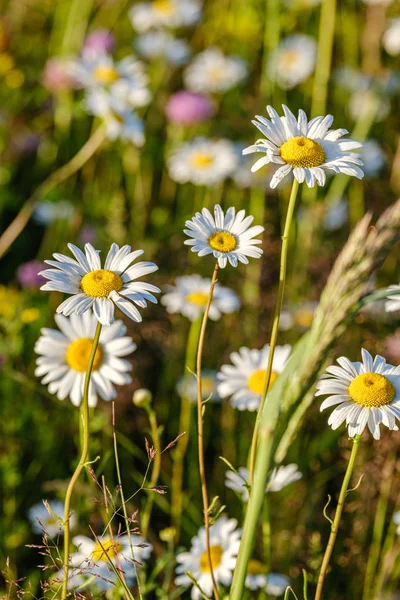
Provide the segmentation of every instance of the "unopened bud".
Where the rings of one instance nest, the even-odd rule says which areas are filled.
[[[142,407],[151,404],[152,400],[152,395],[151,391],[145,388],[141,388],[136,390],[133,394],[133,396],[132,400],[135,406]]]

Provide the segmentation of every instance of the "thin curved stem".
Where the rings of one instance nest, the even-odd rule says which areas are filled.
[[[204,518],[206,539],[206,544],[208,561],[215,599],[220,600],[220,598],[213,570],[210,542],[210,520],[208,498],[207,486],[205,470],[204,451],[203,416],[202,381],[201,375],[202,363],[202,358],[206,329],[209,311],[213,296],[214,288],[217,280],[218,268],[218,261],[215,266],[212,278],[207,302],[202,322],[199,339],[196,364],[197,386],[197,406],[198,428],[198,450],[199,468],[201,483]]]
[[[339,496],[338,504],[333,522],[331,526],[331,532],[325,552],[318,580],[315,600],[321,600],[323,586],[330,559],[333,551],[341,518],[349,484],[354,467],[355,462],[361,437],[359,434],[353,440],[353,447]]]
[[[150,481],[150,488],[155,488],[158,482],[161,469],[161,447],[159,431],[156,414],[150,405],[145,405],[144,407],[148,415],[151,431],[152,441],[155,451],[152,473]],[[150,523],[151,514],[154,502],[155,492],[150,492],[143,513],[141,521],[141,528],[143,536],[146,540]]]
[[[172,525],[175,529],[175,543],[179,542],[181,520],[183,501],[182,489],[184,460],[186,453],[190,436],[190,429],[192,405],[187,395],[187,387],[191,377],[196,367],[196,355],[202,318],[200,317],[191,323],[187,343],[185,361],[184,383],[181,401],[180,419],[178,433],[186,432],[186,435],[179,440],[175,451],[173,455],[173,459],[171,485],[171,515]]]
[[[91,351],[87,367],[84,385],[83,397],[80,412],[80,416],[82,423],[82,444],[81,455],[77,466],[72,476],[67,489],[65,498],[64,515],[64,563],[63,567],[64,573],[61,600],[65,600],[67,596],[69,568],[70,528],[69,520],[72,495],[77,482],[88,457],[90,433],[89,428],[89,388],[91,375],[96,352],[99,342],[102,326],[98,321],[96,328]]]
[[[278,336],[279,328],[280,315],[282,308],[286,278],[288,249],[290,232],[299,185],[296,179],[294,179],[290,196],[282,241],[279,281],[278,294],[272,329],[266,376],[255,423],[252,440],[250,454],[249,477],[249,484],[252,485],[253,480],[259,428],[261,417],[271,380],[273,362],[274,354]]]
[[[1,259],[26,226],[36,206],[42,198],[58,185],[67,179],[81,168],[91,157],[97,150],[105,139],[105,131],[103,126],[100,126],[93,134],[73,158],[69,162],[53,173],[37,188],[24,204],[17,215],[0,237],[0,257]]]

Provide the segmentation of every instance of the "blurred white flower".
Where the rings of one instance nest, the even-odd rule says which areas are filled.
[[[290,584],[290,580],[287,576],[275,573],[270,573],[267,577],[267,583],[266,590],[267,594],[277,597],[283,595]]]
[[[165,59],[170,65],[182,65],[188,60],[190,53],[189,46],[185,40],[175,38],[172,34],[166,31],[150,31],[137,37],[135,41],[135,45],[140,55],[149,60],[161,58]]]
[[[151,94],[148,88],[148,78],[144,64],[133,56],[129,56],[116,63],[108,53],[87,50],[75,61],[71,62],[70,71],[75,80],[84,88],[88,89],[95,88],[109,92],[111,96],[116,98],[133,108],[146,106],[151,101]]]
[[[241,58],[232,56],[226,57],[218,48],[209,48],[197,55],[185,70],[184,79],[186,87],[192,91],[197,92],[225,92],[237,85],[247,76],[247,68],[245,63]]]
[[[239,352],[233,352],[230,356],[233,365],[223,365],[217,375],[218,383],[217,387],[219,395],[223,398],[230,397],[230,401],[232,405],[240,410],[246,410],[253,411],[257,410],[259,405],[264,386],[270,349],[267,343],[262,350],[251,349],[244,347],[240,348]],[[275,347],[270,384],[270,389],[278,376],[283,370],[291,352],[291,346],[289,345]]]
[[[202,12],[202,4],[197,0],[154,0],[151,2],[137,2],[129,11],[129,15],[134,29],[140,33],[145,32],[152,28],[166,27],[170,27],[174,28],[191,26],[195,24],[200,20]]]
[[[400,18],[395,18],[390,21],[389,25],[386,29],[383,36],[382,41],[383,46],[387,53],[393,56],[397,56],[400,52]]]
[[[392,518],[393,522],[397,525],[396,534],[399,535],[400,535],[400,511],[398,511],[394,513]]]
[[[36,207],[33,214],[33,219],[42,225],[47,225],[58,220],[70,220],[76,210],[70,202],[61,200],[56,202],[46,201],[41,201]]]
[[[56,314],[55,319],[59,329],[42,328],[42,333],[35,346],[35,351],[39,356],[36,361],[35,376],[43,378],[42,383],[48,386],[49,392],[56,395],[60,400],[64,400],[68,395],[73,404],[78,406],[82,401],[85,377],[91,351],[97,323],[95,315],[88,311],[81,316],[74,314],[69,318]],[[128,373],[132,369],[132,365],[123,358],[137,349],[131,338],[125,335],[127,330],[122,321],[118,320],[106,329],[102,328],[98,348],[95,355],[89,389],[89,406],[96,406],[98,395],[105,400],[110,400],[116,397],[116,391],[113,384],[124,385],[133,381]]]
[[[158,303],[152,292],[157,293],[161,290],[151,284],[135,281],[143,276],[158,270],[158,266],[151,262],[140,262],[132,264],[137,258],[143,254],[143,250],[132,251],[130,245],[125,245],[120,248],[117,244],[113,243],[106,257],[104,267],[102,269],[99,254],[90,243],[84,246],[85,253],[73,244],[68,244],[69,249],[75,258],[57,253],[53,255],[55,260],[45,260],[52,268],[39,273],[49,280],[41,289],[47,291],[60,291],[71,296],[58,306],[57,312],[68,316],[72,314],[80,315],[89,310],[94,312],[98,321],[104,325],[111,325],[114,321],[115,306],[135,322],[139,322],[143,319],[135,305],[145,309],[147,302]]]
[[[326,369],[327,373],[318,381],[316,396],[324,395],[328,396],[321,405],[320,411],[336,406],[329,418],[328,423],[335,431],[345,420],[348,428],[348,433],[351,438],[357,435],[361,435],[367,425],[374,438],[380,440],[380,424],[385,425],[388,429],[397,431],[396,418],[400,420],[400,367],[394,367],[386,362],[382,356],[377,355],[374,359],[366,350],[361,349],[362,362],[352,362],[345,357],[336,359],[340,366],[331,366]]]
[[[235,567],[240,543],[241,531],[237,528],[237,520],[221,517],[210,528],[211,561],[215,580],[217,584],[228,585],[232,582],[232,573]],[[193,586],[192,581],[184,572],[189,571],[205,594],[211,597],[213,590],[207,551],[205,531],[203,526],[193,539],[190,551],[178,554],[176,559],[178,563],[176,570],[177,575],[175,579],[176,585]],[[191,591],[191,600],[201,600],[201,594],[194,585]]]
[[[388,294],[387,298],[388,298],[387,302],[385,304],[385,310],[388,312],[392,312],[399,311],[400,309],[400,293],[398,294],[394,294],[392,295]],[[400,285],[391,285],[393,286],[389,286],[388,291],[392,290],[398,292],[400,292]]]
[[[265,490],[267,492],[278,492],[280,491],[292,483],[301,479],[303,475],[298,471],[298,467],[295,463],[284,466],[281,466],[273,470],[268,480]],[[241,494],[243,502],[247,502],[249,498],[248,483],[249,474],[248,469],[244,467],[240,467],[236,473],[230,470],[225,473],[225,486]]]
[[[257,560],[251,559],[249,562],[247,574],[245,582],[245,587],[253,591],[260,590],[265,590],[268,595],[276,597],[284,594],[288,585],[290,585],[290,582],[289,578],[283,575],[273,573],[267,574],[265,565]]]
[[[184,183],[190,182],[196,185],[203,185],[210,187],[217,185],[232,174],[237,164],[237,156],[233,144],[228,140],[223,139],[215,140],[202,137],[197,137],[191,141],[182,144],[172,151],[167,160],[169,175],[175,182]]]
[[[90,113],[103,119],[106,130],[106,134],[107,138],[113,141],[119,139],[129,142],[138,147],[142,147],[145,141],[143,121],[137,116],[135,112],[128,107],[119,99],[102,89],[93,89],[88,94],[85,101],[86,107]]]
[[[379,143],[375,140],[371,139],[367,139],[363,145],[363,153],[364,171],[366,176],[373,177],[377,176],[379,172],[384,166],[386,161],[386,157],[384,152],[382,148]]]
[[[297,120],[287,106],[283,105],[284,116],[280,117],[272,106],[266,106],[270,119],[257,115],[253,123],[265,137],[242,151],[244,154],[261,153],[266,155],[258,159],[251,169],[254,172],[270,163],[280,165],[274,174],[270,186],[274,189],[287,175],[292,174],[299,183],[305,182],[309,188],[314,187],[316,183],[320,186],[324,186],[326,181],[326,172],[330,172],[352,176],[362,179],[363,173],[361,168],[363,164],[359,154],[352,151],[363,146],[360,142],[349,139],[339,139],[348,133],[346,129],[330,130],[334,119],[331,115],[315,117],[309,121],[303,110],[299,110]]]
[[[263,251],[256,246],[262,243],[262,240],[253,238],[265,230],[262,226],[250,226],[254,218],[251,216],[245,217],[245,211],[241,210],[237,213],[235,207],[230,207],[225,214],[219,204],[214,206],[214,217],[206,207],[191,219],[186,221],[184,233],[192,239],[185,240],[184,244],[191,246],[191,251],[203,257],[212,254],[217,260],[220,268],[225,268],[228,262],[233,267],[237,267],[239,263],[248,264],[248,256],[259,259]]]
[[[166,293],[161,297],[161,302],[166,308],[168,313],[179,313],[185,316],[191,321],[198,319],[204,312],[207,302],[211,283],[211,279],[202,277],[196,274],[178,277],[177,278],[174,286],[169,285],[165,287]],[[209,311],[209,318],[214,321],[219,320],[224,313],[230,314],[238,310],[240,306],[240,300],[234,291],[229,288],[221,286],[218,282],[215,285],[212,300]]]
[[[216,371],[205,369],[201,371],[202,385],[202,401],[208,400],[214,403],[219,403],[220,401],[216,388],[217,384],[216,375]],[[190,402],[195,403],[197,402],[197,379],[194,374],[189,373],[179,379],[176,386],[176,390],[179,396],[187,398]]]
[[[375,112],[375,121],[380,122],[386,119],[390,111],[390,102],[388,98],[378,97],[374,91],[370,89],[365,90],[361,89],[354,92],[350,98],[348,107],[351,118],[355,121],[362,120],[368,116],[371,112]]]
[[[387,6],[391,4],[394,1],[392,0],[362,0],[363,3],[370,6],[375,5]]]
[[[32,529],[35,533],[43,535],[43,529],[51,538],[64,533],[64,506],[63,502],[57,501],[52,501],[47,503],[52,511],[49,511],[43,502],[33,505],[28,512],[28,517],[32,525]],[[69,518],[70,529],[75,528],[76,520],[72,513]]]
[[[314,70],[315,66],[317,50],[317,44],[314,38],[308,35],[294,34],[283,39],[279,46],[272,52],[268,64],[268,72],[271,78],[276,81],[279,86],[284,89],[291,89],[308,78]]]
[[[310,301],[308,302],[304,302],[294,306],[289,309],[285,309],[281,311],[281,316],[279,326],[279,330],[285,331],[295,326],[302,330],[306,330],[311,327],[313,320],[315,311],[319,303],[314,301]]]
[[[348,219],[348,206],[347,202],[343,199],[339,199],[330,205],[324,219],[324,229],[327,231],[336,231],[342,228]]]

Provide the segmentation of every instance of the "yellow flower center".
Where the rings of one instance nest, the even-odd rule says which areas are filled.
[[[185,300],[190,303],[197,305],[195,306],[203,307],[206,305],[208,298],[208,294],[199,292],[193,292],[195,293],[191,293],[187,294]]]
[[[248,379],[247,384],[250,390],[256,394],[262,394],[266,377],[266,370],[261,369],[255,371],[250,375]],[[270,378],[269,389],[270,389],[276,379],[278,374],[273,371]]]
[[[219,83],[222,79],[224,74],[224,69],[222,66],[218,65],[219,66],[214,66],[209,69],[209,73],[208,74],[211,81],[215,83]]]
[[[99,66],[95,68],[93,74],[95,79],[100,82],[105,84],[112,83],[117,80],[120,76],[118,72],[115,68],[108,66]]]
[[[82,279],[80,285],[83,292],[88,296],[97,298],[102,297],[108,297],[111,291],[120,291],[123,286],[123,282],[120,276],[112,271],[102,269],[96,270],[87,273]]]
[[[192,167],[200,169],[209,167],[214,161],[213,157],[207,152],[196,151],[191,154],[190,158],[190,162]]]
[[[154,10],[164,15],[168,15],[172,13],[173,11],[173,5],[171,1],[169,0],[154,0],[152,4]]]
[[[282,145],[280,149],[280,155],[282,159],[293,167],[309,168],[321,165],[325,160],[325,152],[321,144],[309,138],[302,136],[298,136],[289,140]]]
[[[219,231],[210,235],[208,239],[208,243],[210,247],[217,251],[227,253],[232,251],[236,248],[237,244],[236,237],[232,234],[226,231]]]
[[[396,392],[394,385],[388,378],[380,374],[372,372],[368,372],[368,373],[357,375],[349,385],[348,392],[353,401],[365,407],[379,407],[389,404],[394,399]]]
[[[205,376],[207,377],[202,377],[202,391],[203,397],[208,398],[212,395],[215,390],[215,380],[211,377],[209,377]]]
[[[210,547],[211,561],[213,570],[218,567],[221,562],[221,560],[223,553],[223,549],[220,545],[216,545]],[[200,557],[200,568],[203,573],[210,573],[210,569],[209,565],[208,554],[206,550]]]
[[[265,574],[266,572],[266,568],[264,564],[257,560],[253,559],[252,558],[249,562],[247,572],[248,575],[254,575]]]
[[[115,558],[123,549],[121,545],[116,542],[114,543],[111,539],[100,542],[96,542],[95,547],[92,553],[91,558],[96,562],[101,560],[108,561],[107,556],[111,559]]]
[[[70,343],[67,349],[66,356],[66,361],[69,367],[79,372],[85,372],[87,368],[93,344],[93,340],[89,338],[79,338]],[[101,366],[103,359],[103,352],[101,346],[99,344],[95,354],[93,365],[93,371],[97,370]]]

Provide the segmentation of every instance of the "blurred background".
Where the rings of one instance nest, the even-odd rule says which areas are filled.
[[[218,280],[240,295],[241,309],[208,326],[203,366],[215,373],[239,347],[260,348],[268,341],[277,288],[281,230],[291,182],[272,190],[269,186],[272,171],[267,167],[252,175],[253,156],[243,157],[240,151],[260,137],[250,120],[270,103],[280,114],[282,102],[295,113],[302,107],[310,117],[332,113],[335,128],[346,128],[354,139],[364,142],[365,180],[331,176],[323,189],[302,189],[290,251],[289,272],[279,344],[294,344],[311,325],[313,312],[334,260],[357,221],[369,210],[377,216],[400,195],[399,95],[400,7],[398,1],[358,0],[211,0],[183,3],[179,9],[167,0],[144,4],[115,0],[14,0],[2,3],[0,27],[0,225],[3,232],[17,217],[22,229],[1,259],[0,314],[0,564],[6,575],[40,597],[43,557],[26,544],[40,544],[41,535],[33,530],[28,510],[43,499],[62,500],[76,459],[78,440],[78,412],[68,399],[60,403],[35,376],[34,346],[42,327],[55,327],[54,313],[63,295],[40,292],[42,263],[55,252],[68,253],[66,243],[91,243],[105,255],[111,243],[145,249],[144,258],[160,266],[150,281],[164,290],[178,276],[195,273],[211,278],[213,261],[192,255],[184,245],[184,222],[204,206],[242,207],[265,227],[262,259],[236,269],[225,269]],[[330,599],[361,598],[371,540],[377,560],[368,571],[377,587],[368,582],[363,600],[385,598],[399,589],[400,563],[393,513],[400,508],[398,434],[386,432],[380,443],[362,445],[359,476],[364,473],[363,483],[347,504],[334,560],[341,576],[330,578]],[[316,573],[329,526],[322,512],[328,494],[336,495],[349,449],[345,433],[329,429],[317,407],[308,415],[285,460],[297,464],[303,478],[273,497],[270,508],[272,570],[287,575],[300,594],[302,569]],[[180,397],[178,383],[184,372],[186,346],[190,322],[181,314],[168,314],[161,303],[143,311],[143,323],[125,322],[138,349],[132,356],[133,383],[119,388],[115,405],[121,468],[127,497],[140,487],[147,464],[144,437],[152,439],[147,411],[131,402],[135,389],[150,388],[163,447],[179,434]],[[255,417],[252,411],[239,412],[226,400],[210,403],[205,428],[210,497],[217,495],[229,516],[242,520],[243,506],[235,493],[223,485],[227,467],[218,457],[223,456],[236,467],[245,466]],[[193,418],[184,466],[180,539],[173,542],[164,530],[171,525],[170,495],[156,495],[147,536],[154,549],[147,571],[172,560],[177,546],[188,548],[202,521],[197,465],[195,427]],[[400,357],[400,320],[377,305],[359,315],[332,352],[357,361],[361,345],[397,365]],[[91,457],[101,456],[93,467],[98,478],[103,475],[111,491],[116,485],[110,403],[100,400],[91,413]],[[131,104],[132,123],[119,106],[102,105],[101,91],[108,92],[115,76],[106,69],[121,70],[127,57],[131,59],[129,75],[136,83]],[[102,527],[93,484],[88,477],[80,480],[73,507],[83,536]],[[382,287],[399,282],[399,248],[384,263],[370,287]],[[170,598],[161,566],[147,597]],[[163,454],[159,484],[171,486],[173,450]],[[146,505],[149,496],[141,491],[131,503],[131,512]],[[16,596],[3,581],[0,593]],[[96,69],[98,78],[94,94],[92,78]]]

